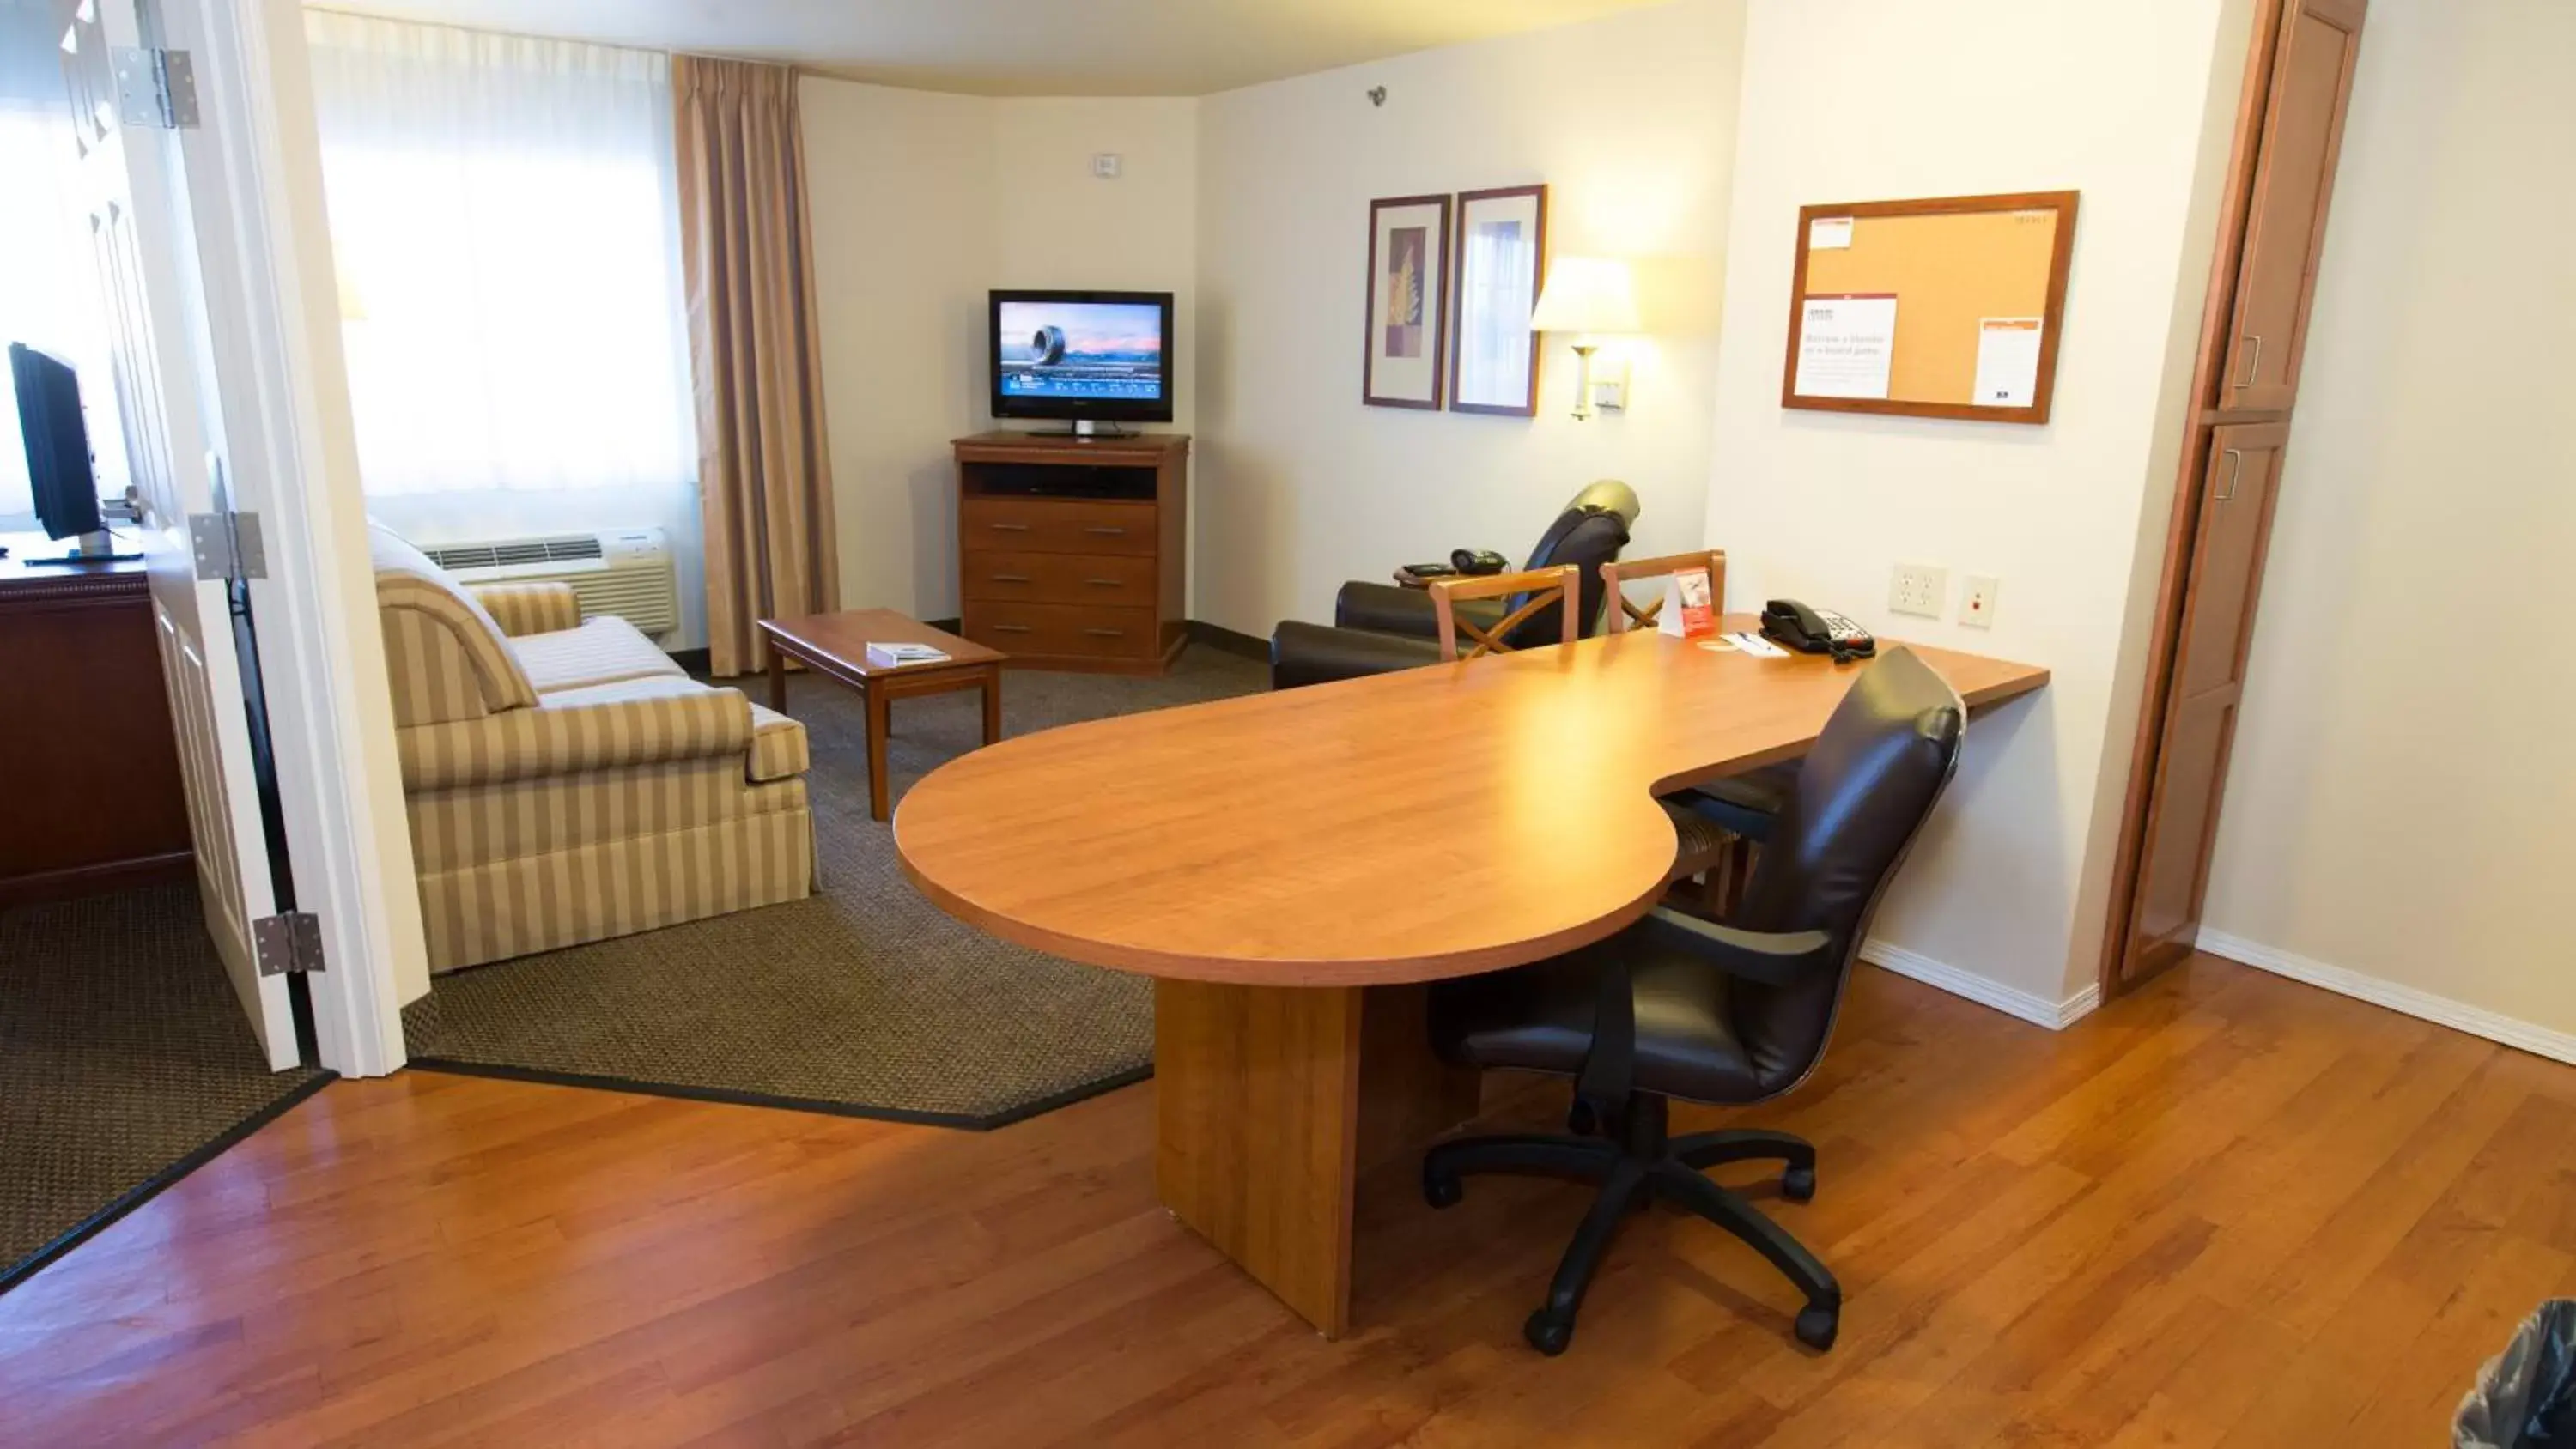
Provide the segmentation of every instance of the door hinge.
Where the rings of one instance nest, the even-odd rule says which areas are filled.
[[[255,919],[251,926],[257,968],[261,977],[319,972],[325,968],[322,932],[318,916],[308,912],[288,912]]]
[[[264,539],[258,514],[250,512],[190,514],[188,522],[197,579],[205,581],[266,578]]]
[[[117,89],[119,123],[125,126],[165,129],[193,129],[199,126],[199,108],[190,54],[182,50],[130,47],[117,47],[111,57]]]

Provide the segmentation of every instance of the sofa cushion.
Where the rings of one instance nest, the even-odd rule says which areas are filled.
[[[755,783],[790,779],[803,775],[809,769],[810,755],[807,734],[802,724],[755,702],[751,707],[753,733],[747,777]]]
[[[397,733],[398,755],[407,792],[485,784],[679,759],[732,758],[745,770],[752,738],[751,706],[738,690],[710,687],[682,677],[654,677],[553,692],[542,697],[537,707],[497,717],[404,730]]]
[[[625,620],[604,614],[584,621],[578,628],[524,636],[507,641],[525,675],[540,695],[640,678],[685,678],[685,670]]]
[[[466,719],[535,705],[538,693],[520,666],[497,622],[463,587],[416,548],[383,526],[370,524],[370,541],[396,721],[405,726]]]

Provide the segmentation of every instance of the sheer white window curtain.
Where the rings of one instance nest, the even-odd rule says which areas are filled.
[[[121,494],[125,476],[106,320],[93,261],[86,251],[70,173],[76,152],[54,39],[60,34],[48,6],[35,0],[0,0],[0,344],[19,341],[71,363],[76,370],[101,493]],[[10,386],[0,379],[0,530],[35,527],[23,445]]]
[[[697,463],[680,283],[669,58],[657,53],[307,11],[307,27],[362,477],[370,495],[695,484]]]

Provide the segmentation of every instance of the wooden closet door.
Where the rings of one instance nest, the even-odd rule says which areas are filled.
[[[2280,411],[2292,405],[2306,334],[2309,300],[2318,261],[2365,8],[2364,0],[2293,0],[2281,24],[2268,107],[2251,190],[2251,207],[2217,408],[2223,415]]]
[[[2218,427],[2213,432],[2176,655],[2130,925],[2121,971],[2129,979],[2151,974],[2193,949],[2245,672],[2287,424]]]

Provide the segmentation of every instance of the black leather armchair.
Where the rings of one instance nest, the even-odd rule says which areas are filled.
[[[1431,1041],[1444,1060],[1469,1067],[1537,1070],[1576,1078],[1575,1136],[1523,1135],[1465,1138],[1431,1148],[1423,1165],[1424,1194],[1435,1207],[1458,1201],[1462,1175],[1492,1171],[1554,1172],[1603,1184],[1524,1333],[1544,1353],[1567,1347],[1580,1303],[1620,1221],[1641,1197],[1660,1197],[1736,1233],[1784,1273],[1807,1297],[1795,1333],[1813,1348],[1832,1346],[1842,1297],[1834,1277],[1797,1240],[1740,1196],[1703,1175],[1710,1165],[1745,1160],[1783,1161],[1782,1197],[1802,1203],[1814,1194],[1816,1150],[1784,1132],[1737,1129],[1667,1137],[1669,1098],[1735,1105],[1760,1103],[1797,1087],[1821,1059],[1857,950],[1885,888],[1954,772],[1964,729],[1964,706],[1946,683],[1908,650],[1892,650],[1860,674],[1797,772],[1741,904],[1721,923],[1660,910],[1603,943],[1534,966],[1436,984],[1431,995]]]
[[[1352,580],[1340,587],[1333,626],[1283,620],[1272,636],[1272,683],[1274,690],[1437,663],[1437,623],[1426,591]],[[1581,569],[1580,610],[1584,635],[1598,630],[1603,594],[1598,564],[1617,558],[1641,509],[1634,492],[1622,483],[1606,480],[1587,486],[1570,501],[1532,550],[1525,568],[1534,569],[1573,564]],[[1514,649],[1554,643],[1561,627],[1556,606],[1539,611],[1505,637]],[[1500,622],[1520,600],[1464,602],[1459,611],[1487,627]]]

